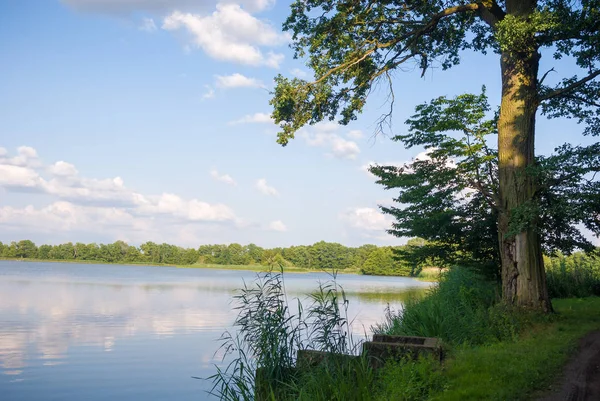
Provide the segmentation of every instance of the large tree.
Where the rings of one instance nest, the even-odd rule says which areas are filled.
[[[600,131],[600,84],[597,79],[600,74],[600,0],[569,1],[565,0],[486,0],[477,2],[433,0],[297,0],[292,5],[291,14],[284,24],[284,29],[292,32],[296,57],[307,57],[307,64],[314,71],[315,81],[277,77],[273,100],[273,118],[282,128],[277,141],[284,146],[303,125],[339,118],[340,124],[347,124],[360,113],[373,86],[381,79],[389,83],[391,100],[394,96],[391,72],[411,63],[424,72],[434,64],[446,69],[459,63],[461,52],[468,49],[486,53],[492,52],[500,59],[502,90],[498,120],[498,167],[499,189],[498,238],[502,270],[503,296],[506,303],[547,311],[552,310],[546,286],[538,224],[535,216],[516,233],[510,230],[512,212],[531,202],[536,193],[536,179],[526,172],[534,164],[535,123],[538,110],[550,117],[571,117],[587,124],[586,133],[597,135]],[[551,87],[545,84],[548,73],[539,71],[540,58],[543,51],[558,59],[562,57],[573,60],[583,76],[565,76],[560,83]],[[393,111],[393,99],[390,110],[380,121],[381,128]]]
[[[419,263],[426,260],[433,261],[435,265],[470,265],[490,277],[498,279],[500,275],[500,252],[498,239],[497,218],[499,212],[498,151],[494,144],[497,134],[497,114],[491,116],[487,97],[484,91],[481,95],[464,94],[451,99],[440,97],[416,107],[416,113],[405,122],[406,132],[391,138],[409,148],[420,146],[426,149],[425,153],[401,165],[372,165],[370,171],[378,178],[377,182],[386,188],[399,191],[394,205],[382,207],[382,211],[395,217],[396,221],[388,232],[400,237],[420,237],[427,240],[415,245],[413,240],[397,252],[402,259]],[[594,251],[596,247],[582,231],[583,228],[596,235],[600,235],[600,180],[594,177],[600,170],[600,142],[587,146],[565,145],[558,147],[553,155],[536,157],[536,164],[526,172],[534,178],[537,191],[530,202],[513,209],[508,233],[518,233],[533,217],[541,220],[537,227],[544,252],[548,254],[563,253],[569,254],[576,250]]]

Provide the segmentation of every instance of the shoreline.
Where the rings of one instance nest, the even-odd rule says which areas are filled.
[[[266,272],[270,270],[267,266],[259,265],[233,265],[203,264],[181,265],[146,262],[131,262],[121,263],[100,261],[88,260],[64,260],[46,259],[24,258],[8,258],[0,257],[0,261],[18,262],[53,263],[87,264],[94,265],[134,266],[169,267],[183,269],[204,269],[227,270],[236,270],[258,272]],[[283,273],[317,273],[328,272],[321,270],[315,270],[296,267],[283,267]],[[349,269],[344,271],[338,271],[337,274],[349,274],[362,275],[358,269]]]
[[[87,260],[64,260],[46,259],[24,258],[10,258],[0,257],[0,261],[36,263],[60,263],[121,266],[139,266],[166,267],[182,269],[204,269],[249,271],[254,272],[266,272],[270,270],[267,266],[259,265],[235,265],[203,264],[180,265],[146,262],[135,262],[121,263]],[[292,266],[283,267],[283,273],[301,274],[314,273],[332,273],[324,270],[315,270]],[[394,275],[367,275],[375,277],[399,277],[412,278],[424,282],[429,282],[434,283],[440,281],[430,276],[417,277]],[[358,269],[348,269],[344,270],[338,270],[335,274],[350,275],[365,275]]]

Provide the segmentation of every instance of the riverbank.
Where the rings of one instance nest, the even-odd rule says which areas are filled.
[[[257,272],[265,272],[270,270],[269,266],[259,265],[234,265],[204,264],[180,265],[146,262],[132,262],[118,263],[101,261],[83,260],[59,260],[45,259],[23,258],[0,258],[0,261],[31,262],[44,263],[63,263],[82,264],[105,265],[130,266],[150,266],[180,268],[214,269],[221,270],[239,270]],[[282,270],[286,273],[307,273],[324,272],[321,270],[315,270],[292,266],[284,266]],[[348,268],[343,270],[337,271],[337,274],[362,274],[359,269]]]
[[[593,297],[578,299],[553,299],[556,315],[534,323],[514,341],[503,341],[492,344],[472,347],[459,347],[453,350],[441,372],[444,388],[430,395],[432,400],[501,400],[538,399],[546,390],[556,388],[560,380],[559,375],[568,360],[576,351],[579,340],[589,333],[600,329],[600,298]]]

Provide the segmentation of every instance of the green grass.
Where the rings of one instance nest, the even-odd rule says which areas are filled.
[[[593,297],[581,299],[562,299],[553,301],[557,316],[533,324],[514,341],[508,341],[473,347],[464,347],[455,349],[443,369],[444,384],[445,390],[431,395],[431,400],[515,400],[528,399],[537,391],[547,389],[575,349],[579,339],[589,332],[600,328],[600,298]]]
[[[443,275],[438,285],[433,287],[425,298],[408,300],[405,304],[403,309],[397,312],[389,311],[385,321],[376,327],[376,331],[387,334],[432,337],[438,337],[451,344],[478,344],[489,343],[508,338],[512,338],[520,328],[520,322],[516,315],[509,313],[498,304],[499,296],[499,289],[497,283],[484,280],[477,274],[467,269],[461,268],[455,268]]]
[[[545,258],[546,272],[549,294],[553,298],[581,297],[594,296],[600,296],[600,258],[579,253],[567,257],[560,255],[554,258]]]
[[[418,279],[421,281],[434,282],[438,282],[442,275],[446,273],[448,269],[444,269],[440,270],[439,268],[435,267],[428,267],[422,269],[416,277]]]
[[[345,354],[358,351],[348,337],[347,317],[342,309],[347,307],[346,293],[334,282],[322,285],[311,295],[314,302],[308,309],[291,313],[283,289],[283,275],[273,272],[261,275],[264,284],[245,289],[236,298],[243,302],[236,308],[240,313],[236,322],[242,337],[225,336],[227,349],[240,352],[234,364],[214,375],[216,393],[230,400],[252,399],[255,368],[261,367],[263,388],[277,400],[346,400],[350,401],[425,400],[510,400],[531,399],[557,381],[557,375],[575,349],[578,340],[587,333],[600,328],[600,298],[558,299],[553,301],[557,314],[545,315],[506,308],[499,304],[497,283],[484,280],[468,269],[454,269],[443,276],[440,283],[423,296],[408,301],[402,314],[388,315],[388,321],[378,327],[378,331],[395,334],[442,337],[448,356],[442,365],[431,357],[415,360],[389,361],[382,369],[374,370],[369,367],[364,356],[349,363],[338,363],[336,358],[311,369],[298,368],[294,359],[297,350],[305,347]],[[258,360],[247,359],[247,355],[258,355]]]
[[[472,271],[458,268],[447,273],[424,299],[408,301],[402,313],[388,315],[387,320],[377,327],[378,331],[398,335],[412,335],[442,338],[449,349],[449,357],[442,368],[437,368],[428,360],[405,363],[400,366],[391,366],[384,369],[379,387],[383,390],[378,399],[385,400],[510,400],[527,399],[533,392],[547,387],[573,350],[578,339],[594,329],[600,329],[600,298],[554,299],[553,303],[557,313],[553,315],[544,315],[505,308],[499,301],[498,287],[495,283],[484,280]]]

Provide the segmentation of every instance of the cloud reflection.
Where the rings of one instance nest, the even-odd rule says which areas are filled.
[[[214,331],[219,334],[235,318],[229,307],[230,292],[222,289],[199,288],[191,285],[123,285],[14,280],[3,276],[0,286],[0,364],[3,374],[19,375],[31,359],[44,360],[43,365],[55,365],[64,360],[70,347],[82,345],[98,347],[109,353],[121,339],[134,336],[147,336],[158,338],[201,331]]]

